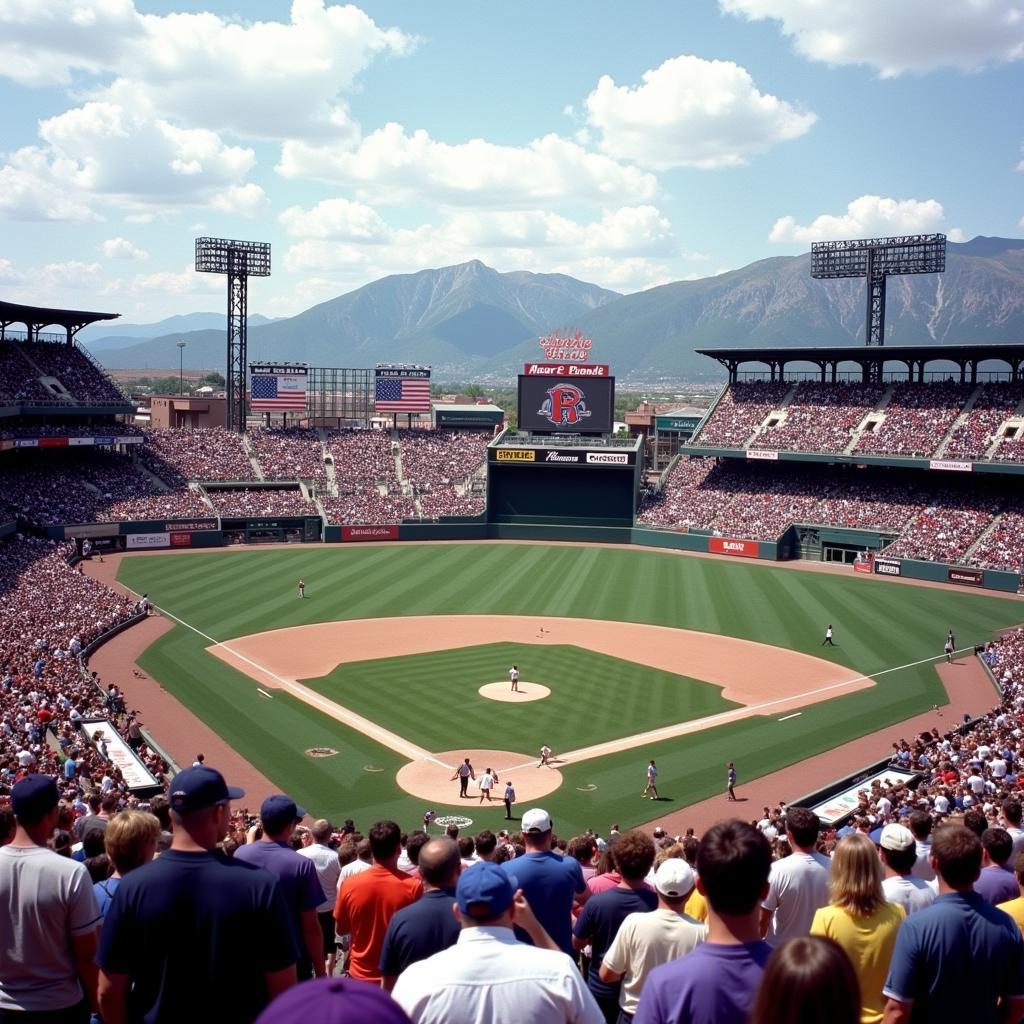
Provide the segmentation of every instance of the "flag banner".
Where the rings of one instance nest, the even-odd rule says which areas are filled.
[[[305,367],[275,367],[253,366],[250,382],[250,403],[253,411],[306,411],[306,384],[307,372]]]
[[[430,371],[395,368],[383,369],[375,370],[375,409],[377,413],[404,413],[429,412],[431,408]]]

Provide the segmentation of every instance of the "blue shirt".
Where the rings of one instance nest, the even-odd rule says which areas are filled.
[[[599,978],[599,970],[606,952],[626,917],[633,912],[648,912],[656,909],[658,903],[657,894],[649,889],[626,889],[616,887],[593,896],[584,904],[572,933],[579,939],[589,939],[592,947],[592,962],[588,975],[588,987],[596,998],[618,1000],[622,982],[606,983]]]
[[[455,903],[455,888],[430,890],[416,902],[397,911],[389,922],[381,954],[380,971],[382,975],[398,976],[409,966],[455,944],[459,937],[460,925],[452,909]]]
[[[285,969],[297,959],[288,913],[275,876],[218,852],[193,853],[171,850],[125,876],[116,890],[102,929],[97,962],[108,973],[128,975],[132,982],[128,1000],[128,1020],[145,1024],[175,1024],[195,1020],[252,1022],[267,1003],[264,974]]]
[[[744,945],[701,944],[684,957],[656,967],[645,982],[633,1024],[733,1024],[746,1024],[766,964],[773,948],[764,941]]]
[[[941,894],[931,906],[908,917],[899,930],[883,994],[902,1002],[912,1002],[912,1022],[969,1020],[972,1024],[995,1024],[999,1019],[996,1000],[1000,997],[1024,996],[1024,944],[1019,927],[1008,915],[994,907],[976,892]]]
[[[572,945],[572,924],[571,913],[574,896],[583,892],[586,888],[580,864],[575,858],[559,856],[549,851],[528,854],[502,864],[502,869],[514,880],[513,884],[521,889],[536,917],[551,937],[568,956],[575,957]],[[516,935],[521,941],[532,944],[526,933],[517,928]]]

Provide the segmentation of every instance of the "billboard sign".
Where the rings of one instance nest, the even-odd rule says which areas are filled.
[[[873,563],[874,567],[874,573],[887,576],[898,577],[902,576],[901,567],[901,560],[876,556]]]
[[[757,541],[732,539],[732,538],[710,537],[709,542],[709,552],[736,556],[757,558],[759,554],[759,545]]]
[[[399,537],[399,525],[357,525],[353,526],[345,525],[341,527],[342,540],[348,542],[389,541],[397,541]]]
[[[982,570],[950,568],[947,571],[947,581],[950,583],[978,587],[984,586],[984,576]]]
[[[929,470],[951,471],[958,472],[973,472],[973,464],[970,462],[943,460],[929,460]]]
[[[563,377],[610,377],[610,366],[606,364],[581,364],[567,362],[555,363],[533,363],[524,364],[524,374],[530,376]]]
[[[582,362],[589,360],[592,348],[592,340],[584,336],[578,328],[563,335],[560,330],[539,339],[538,343],[541,347],[548,362],[559,362],[563,361]]]
[[[530,448],[497,448],[492,450],[490,461],[497,462],[523,464],[563,465],[630,466],[634,464],[635,452],[599,452],[568,449]]]
[[[141,549],[166,548],[171,546],[171,535],[164,533],[147,533],[129,534],[126,538],[126,547],[129,549]]]
[[[146,767],[144,763],[129,746],[107,719],[84,719],[78,724],[90,744],[98,734],[106,744],[108,757],[113,765],[119,769],[130,790],[134,791],[143,790],[160,789],[160,783]]]
[[[542,433],[561,432],[579,434],[598,434],[611,432],[614,402],[614,377],[552,381],[544,377],[524,375],[519,376],[518,401],[518,421],[520,429]]]

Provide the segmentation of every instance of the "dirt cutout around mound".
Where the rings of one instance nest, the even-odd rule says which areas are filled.
[[[477,692],[483,697],[499,702],[516,704],[530,702],[544,699],[550,696],[551,691],[548,687],[538,683],[526,681],[519,681],[517,690],[511,690],[511,684],[506,681],[487,683],[480,687]]]

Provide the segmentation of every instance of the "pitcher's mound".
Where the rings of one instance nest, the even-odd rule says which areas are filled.
[[[560,771],[546,766],[538,767],[539,755],[531,756],[526,754],[488,749],[461,749],[432,755],[432,760],[422,759],[408,763],[396,773],[396,782],[406,792],[425,801],[429,807],[443,805],[471,807],[480,810],[488,806],[487,800],[480,804],[480,790],[476,781],[470,780],[467,798],[459,798],[459,780],[451,780],[456,768],[468,756],[478,780],[488,766],[496,771],[499,779],[491,791],[491,803],[496,819],[504,818],[503,796],[506,782],[511,781],[517,795],[512,814],[516,817],[534,801],[558,789],[563,781]]]
[[[519,681],[519,691],[511,691],[509,682],[494,682],[485,684],[479,688],[478,693],[485,698],[501,702],[516,703],[522,703],[544,699],[550,695],[550,688],[538,683]]]

